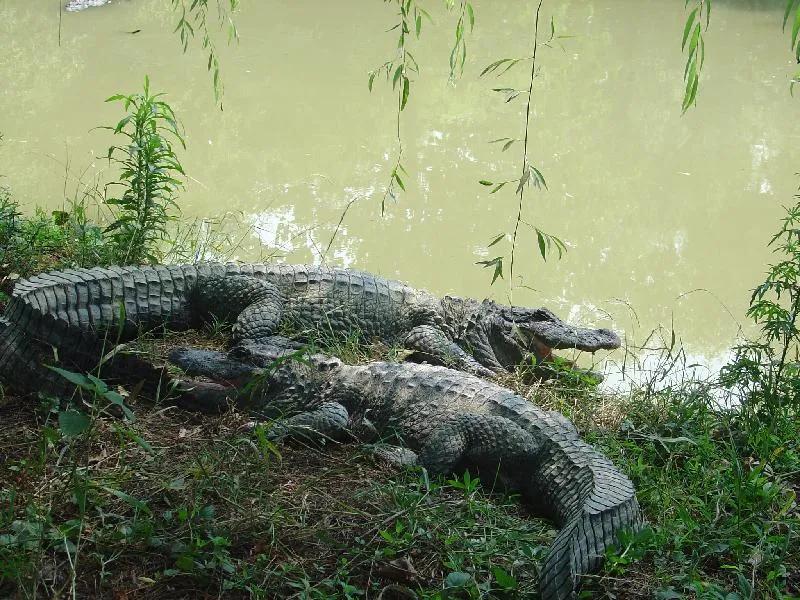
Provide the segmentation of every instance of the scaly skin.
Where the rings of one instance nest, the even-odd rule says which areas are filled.
[[[254,344],[237,347],[234,355],[255,365],[248,373],[246,364],[217,352],[178,349],[170,358],[190,375],[205,375],[219,380],[235,378],[240,384],[260,374],[260,385],[246,393],[213,384],[186,385],[184,407],[202,402],[202,408],[227,405],[228,397],[257,415],[285,416],[271,430],[280,437],[313,431],[331,438],[343,439],[346,431],[362,439],[395,439],[418,454],[420,464],[435,473],[450,474],[471,466],[521,492],[532,504],[562,527],[541,570],[540,589],[543,600],[576,599],[581,577],[600,569],[606,548],[614,543],[619,530],[639,527],[641,518],[632,483],[606,458],[580,439],[574,426],[559,413],[542,410],[525,399],[493,383],[462,372],[428,365],[383,363],[349,366],[329,357],[313,356],[310,366],[287,363],[274,370],[260,369],[285,352],[271,347]]]
[[[301,331],[312,329],[339,335],[356,332],[367,341],[377,339],[404,346],[425,356],[428,360],[486,376],[514,367],[532,353],[541,359],[549,355],[549,347],[591,349],[618,347],[620,338],[608,330],[590,330],[568,326],[545,309],[507,308],[492,302],[447,297],[441,300],[404,284],[357,271],[314,266],[205,263],[196,265],[78,269],[43,274],[18,283],[0,326],[0,378],[22,389],[49,387],[58,392],[59,382],[38,366],[43,362],[54,362],[53,347],[67,367],[86,370],[93,367],[105,351],[145,330],[162,327],[180,331],[214,315],[236,321],[233,341],[258,340],[274,335],[279,326],[287,324]],[[143,373],[151,386],[157,386],[164,374],[130,357],[118,356],[110,366]]]

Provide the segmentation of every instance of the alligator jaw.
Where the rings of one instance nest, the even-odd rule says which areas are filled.
[[[619,348],[621,344],[619,336],[614,332],[608,329],[595,329],[583,328],[569,325],[557,317],[547,309],[536,309],[534,319],[526,319],[524,323],[518,323],[519,332],[523,336],[529,336],[547,347],[554,349],[576,349],[591,352],[595,352],[602,349],[609,350]]]
[[[191,376],[203,376],[211,378],[217,381],[236,382],[246,381],[259,373],[259,369],[230,358],[225,354],[221,352],[188,348],[175,348],[169,354],[169,361],[178,366],[187,374]]]

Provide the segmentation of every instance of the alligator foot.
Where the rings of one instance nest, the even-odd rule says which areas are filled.
[[[461,369],[476,375],[484,377],[493,377],[494,373],[476,360],[448,338],[445,333],[433,326],[427,325],[420,325],[412,329],[405,338],[404,347],[420,354],[424,358],[435,364]]]
[[[500,475],[504,472],[512,473],[518,472],[531,465],[538,455],[540,445],[532,435],[508,419],[499,416],[466,414],[456,417],[434,434],[422,449],[419,455],[419,463],[434,474],[449,474],[461,471],[470,466],[482,467],[494,470]]]
[[[335,402],[326,402],[314,410],[294,415],[280,420],[274,421],[270,427],[267,436],[274,441],[283,441],[288,438],[301,439],[314,443],[323,443],[327,440],[342,441],[348,437],[349,414],[345,407]]]

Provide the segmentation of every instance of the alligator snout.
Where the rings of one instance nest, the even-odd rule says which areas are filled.
[[[526,324],[521,328],[528,331],[542,343],[554,349],[576,349],[590,352],[620,348],[621,341],[618,335],[610,329],[593,329],[571,326],[556,318],[555,320],[538,321]]]

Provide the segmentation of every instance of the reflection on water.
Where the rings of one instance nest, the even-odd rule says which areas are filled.
[[[55,207],[64,201],[64,165],[90,179],[106,166],[93,158],[109,145],[107,134],[91,128],[116,121],[118,108],[101,102],[114,92],[138,90],[145,74],[163,91],[186,122],[189,149],[183,162],[192,178],[181,204],[187,217],[241,213],[247,235],[238,258],[261,257],[264,244],[293,261],[326,261],[402,278],[434,292],[507,299],[507,281],[489,287],[490,276],[473,262],[497,255],[485,245],[500,232],[511,230],[516,212],[513,189],[490,195],[477,180],[515,178],[521,160],[519,144],[504,152],[489,140],[521,136],[523,102],[505,103],[491,88],[525,85],[524,68],[501,79],[477,77],[485,64],[506,56],[524,56],[529,50],[533,6],[509,0],[479,3],[475,33],[468,40],[468,66],[455,87],[446,84],[453,17],[439,12],[414,49],[422,70],[402,119],[408,192],[381,219],[379,206],[395,156],[394,97],[382,84],[369,94],[365,74],[393,53],[392,11],[379,2],[293,3],[245,1],[238,21],[242,44],[222,53],[226,111],[216,110],[202,55],[181,56],[168,4],[162,0],[135,0],[64,17],[59,48],[58,15],[38,2],[5,0],[0,5],[0,115],[6,142],[0,153],[0,168],[24,203]],[[698,107],[680,117],[683,58],[679,50],[684,15],[680,4],[660,0],[548,3],[560,31],[575,37],[541,53],[542,68],[535,90],[530,154],[547,178],[550,191],[530,193],[524,219],[566,240],[571,251],[560,261],[541,262],[531,232],[522,232],[514,303],[549,306],[574,322],[614,327],[639,340],[660,323],[674,327],[693,354],[711,357],[723,354],[736,334],[749,293],[770,258],[765,244],[796,184],[791,149],[797,147],[796,104],[787,93],[792,62],[781,30],[782,2],[715,2]],[[354,198],[341,227],[340,215]]]

